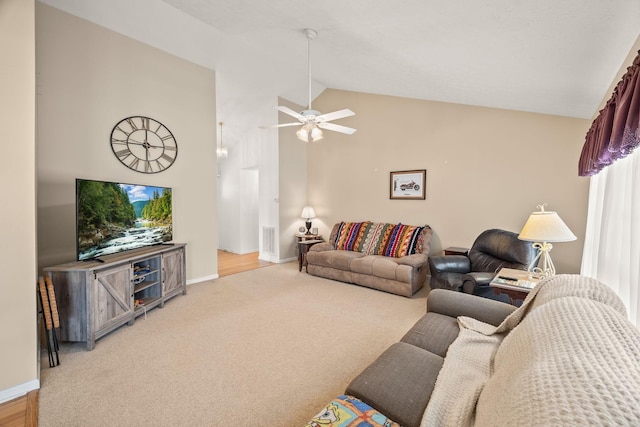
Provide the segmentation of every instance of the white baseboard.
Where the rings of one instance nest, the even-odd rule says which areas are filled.
[[[40,384],[38,379],[34,379],[26,383],[15,386],[8,389],[0,390],[0,404],[14,399],[25,395],[29,392],[40,388]]]
[[[194,279],[187,280],[186,283],[188,285],[194,284],[206,281],[213,280],[219,278],[219,276],[218,274],[214,274],[212,275]]]

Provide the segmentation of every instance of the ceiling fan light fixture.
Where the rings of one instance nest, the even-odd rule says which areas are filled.
[[[331,121],[353,116],[355,113],[348,109],[344,109],[324,114],[312,108],[311,85],[311,40],[317,36],[317,31],[307,28],[304,33],[308,41],[308,82],[309,96],[307,109],[300,112],[295,111],[288,107],[284,106],[277,106],[276,109],[298,120],[299,123],[286,123],[270,126],[275,128],[302,125],[296,132],[298,139],[305,142],[318,141],[324,138],[322,129],[338,132],[350,135],[354,133],[356,129],[331,123]]]
[[[309,133],[307,129],[307,125],[303,125],[296,133],[297,137],[302,141],[307,142],[309,142]]]
[[[313,141],[314,142],[318,141],[322,139],[323,139],[323,133],[321,129],[316,126],[315,125],[311,131],[311,135],[310,135]]]

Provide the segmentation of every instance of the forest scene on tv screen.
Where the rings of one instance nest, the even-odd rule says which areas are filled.
[[[76,183],[77,223],[77,260],[86,260],[131,249],[172,241],[172,193],[170,188],[157,187],[78,179]]]

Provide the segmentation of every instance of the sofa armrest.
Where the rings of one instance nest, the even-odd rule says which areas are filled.
[[[449,255],[445,256],[435,256],[429,257],[429,263],[432,274],[434,273],[458,273],[463,274],[471,271],[471,264],[469,258],[463,255]]]
[[[466,316],[497,326],[510,314],[517,308],[514,306],[497,301],[473,295],[442,289],[433,289],[429,294],[427,300],[427,312],[433,312],[456,318],[460,316]]]
[[[429,257],[425,254],[411,254],[413,255],[408,255],[401,257],[395,259],[398,264],[408,265],[415,268],[426,266]]]
[[[309,248],[309,251],[318,252],[326,251],[329,250],[333,250],[335,249],[331,243],[325,242],[321,242],[323,243],[319,243],[315,244]]]

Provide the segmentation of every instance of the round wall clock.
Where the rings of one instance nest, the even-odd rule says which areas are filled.
[[[178,152],[177,142],[169,129],[157,120],[142,116],[132,116],[124,119],[115,125],[111,133],[111,147],[114,154],[122,164],[135,171],[149,174],[161,172],[167,169],[175,162]]]

